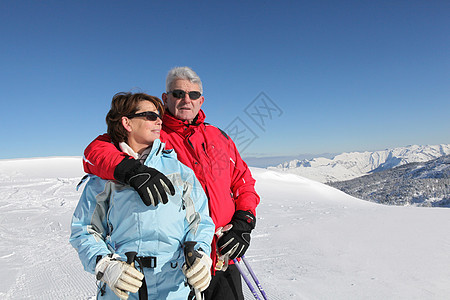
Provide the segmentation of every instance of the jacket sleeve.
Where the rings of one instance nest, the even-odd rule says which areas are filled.
[[[109,180],[115,180],[114,173],[116,167],[124,158],[128,158],[128,155],[118,150],[111,141],[111,140],[108,134],[104,134],[99,136],[93,141],[88,145],[84,152],[83,162],[84,170],[87,173],[96,175],[104,179]]]
[[[256,217],[256,208],[260,201],[260,198],[255,189],[255,184],[256,182],[251,173],[246,163],[242,159],[234,143],[230,138],[229,140],[231,152],[231,190],[234,196],[235,201],[236,205],[236,210],[251,211]]]
[[[110,196],[106,191],[104,181],[97,177],[92,177],[86,185],[72,217],[70,242],[77,251],[80,259],[85,270],[94,274],[97,260],[97,256],[103,256],[110,253],[105,241],[107,233],[107,225],[106,216],[108,209],[108,205],[109,201],[104,201]]]
[[[187,220],[186,230],[187,232],[186,237],[186,241],[193,241],[197,242],[195,249],[201,248],[206,254],[211,255],[211,245],[215,230],[215,226],[209,214],[208,199],[200,183],[195,176],[192,170],[188,170],[192,175],[189,179],[189,185],[192,185],[192,189],[190,195],[194,205],[195,216],[188,216],[186,217],[192,221]]]

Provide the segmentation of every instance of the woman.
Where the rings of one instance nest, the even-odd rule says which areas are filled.
[[[72,219],[72,231],[70,242],[77,251],[86,271],[96,274],[97,279],[100,280],[98,299],[124,299],[131,298],[138,299],[138,289],[140,299],[187,299],[190,289],[184,282],[185,278],[198,291],[203,291],[209,285],[211,261],[209,257],[211,250],[210,246],[214,232],[214,225],[209,215],[207,198],[193,171],[178,161],[175,152],[164,150],[164,145],[159,139],[162,122],[160,116],[163,112],[163,107],[160,99],[143,93],[119,93],[114,96],[106,119],[108,130],[114,144],[133,158],[138,159],[144,164],[158,170],[166,175],[175,186],[175,195],[169,197],[167,202],[156,201],[150,207],[144,204],[135,190],[129,186],[90,175]],[[182,247],[185,242],[195,242],[195,261],[191,268],[186,267]]]

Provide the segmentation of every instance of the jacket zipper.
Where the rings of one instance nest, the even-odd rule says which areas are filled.
[[[202,147],[204,151],[206,156],[209,158],[209,156],[206,150],[206,147],[204,143],[202,143]]]

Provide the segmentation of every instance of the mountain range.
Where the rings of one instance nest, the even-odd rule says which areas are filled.
[[[433,160],[423,163],[418,162],[406,164],[390,169],[374,173],[350,180],[346,181],[327,183],[330,185],[352,196],[362,199],[384,204],[395,205],[409,205],[433,207],[450,207],[450,155],[445,155]]]
[[[420,163],[432,160],[450,154],[450,144],[442,144],[438,145],[412,145],[379,151],[353,152],[340,154],[332,158],[319,157],[317,158],[300,160],[296,159],[278,165],[274,167],[268,167],[268,169],[296,174],[311,179],[324,183],[350,180],[356,178],[373,173],[375,173],[411,163]]]

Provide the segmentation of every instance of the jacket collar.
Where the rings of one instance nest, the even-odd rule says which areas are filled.
[[[163,126],[165,126],[175,131],[182,131],[186,128],[193,126],[197,126],[203,124],[206,118],[205,113],[201,109],[195,118],[192,124],[191,124],[187,121],[183,121],[178,119],[174,116],[168,111],[166,111],[163,117]]]
[[[124,142],[119,143],[119,146],[122,151],[142,163],[149,161],[153,158],[157,158],[157,157],[162,155],[162,150],[164,150],[165,144],[160,141],[160,139],[156,139],[153,143],[153,145],[144,150],[142,154],[139,154],[134,151],[129,145]]]

